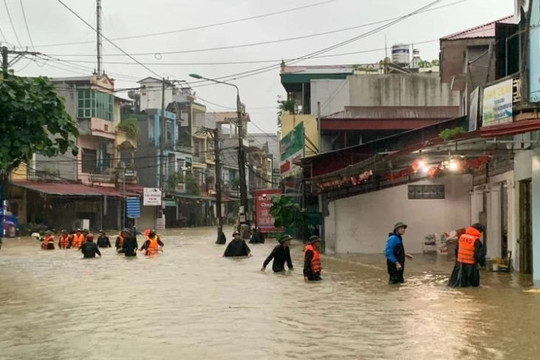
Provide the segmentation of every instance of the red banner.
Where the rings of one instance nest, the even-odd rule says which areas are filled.
[[[279,232],[283,231],[283,229],[274,227],[274,219],[270,213],[270,209],[272,205],[272,197],[281,195],[281,189],[262,189],[260,190],[255,190],[255,212],[256,210],[255,218],[256,226],[260,228],[262,233]]]

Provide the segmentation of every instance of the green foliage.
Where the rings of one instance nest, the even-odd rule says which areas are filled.
[[[464,129],[461,127],[455,127],[457,128],[447,129],[446,129],[440,132],[439,135],[440,138],[446,141],[451,139],[460,134],[464,132]]]
[[[272,197],[272,205],[270,209],[270,214],[275,218],[274,226],[279,227],[287,227],[299,225],[302,225],[305,217],[306,211],[288,197],[284,195],[279,196]]]
[[[288,112],[290,113],[294,113],[295,111],[295,105],[296,105],[294,97],[289,98],[286,100],[281,100],[281,96],[278,96],[278,101],[277,99],[278,106],[278,110],[279,110],[277,114],[278,115],[277,124],[278,122],[278,127],[281,128],[281,119],[284,113]]]
[[[133,140],[136,140],[138,136],[139,131],[138,126],[138,122],[136,118],[126,118],[121,120],[121,122],[117,125],[117,129],[123,131],[127,134],[127,137]]]
[[[0,172],[4,174],[15,168],[22,162],[29,162],[35,152],[51,157],[71,151],[75,156],[78,152],[74,137],[78,136],[77,124],[66,111],[63,99],[57,95],[53,83],[46,77],[29,78],[15,76],[11,74],[0,76]]]
[[[174,190],[176,189],[178,184],[184,182],[184,177],[183,172],[179,171],[181,172],[177,172],[169,177],[167,180],[168,189],[170,190]]]
[[[195,178],[195,177],[192,172],[187,172],[185,178],[186,195],[187,194],[200,196],[200,190]]]

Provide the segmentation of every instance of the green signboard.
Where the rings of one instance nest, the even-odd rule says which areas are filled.
[[[281,161],[284,161],[290,157],[294,154],[304,149],[304,128],[303,123],[300,123],[280,141],[280,145]]]

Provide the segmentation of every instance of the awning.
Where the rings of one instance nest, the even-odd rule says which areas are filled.
[[[10,183],[12,185],[20,187],[53,196],[106,196],[122,198],[129,196],[140,196],[136,193],[128,190],[124,192],[118,190],[114,188],[91,186],[75,183],[44,182],[38,182],[26,180],[17,180]]]

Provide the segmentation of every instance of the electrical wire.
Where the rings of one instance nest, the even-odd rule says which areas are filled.
[[[11,26],[16,39],[20,47],[21,46],[22,48],[22,45],[19,38],[14,26],[12,19],[7,2],[8,1],[4,0],[4,4],[6,9],[6,13],[7,13]]]
[[[102,37],[106,40],[117,49],[144,68],[151,73],[160,78],[161,76],[147,66],[142,63],[126,52],[113,42],[107,37],[102,34],[99,34]],[[98,34],[98,31],[91,25],[73,10],[68,6],[61,0],[56,0],[61,4],[69,11],[89,27],[97,34]]]
[[[339,0],[328,0],[321,2],[298,7],[254,16],[232,20],[217,23],[186,28],[174,30],[153,33],[112,38],[110,39],[115,41],[120,40],[137,39],[158,36],[204,29],[214,27],[226,25],[272,16],[300,10],[338,1]],[[93,43],[93,41],[81,41],[77,42],[73,42],[56,44],[51,44],[39,45],[39,47],[52,47],[70,45]]]
[[[20,4],[27,32],[30,42],[31,45],[33,50],[35,51],[35,47],[32,38],[29,28],[26,16],[25,9],[23,4],[23,0],[20,0]]]

